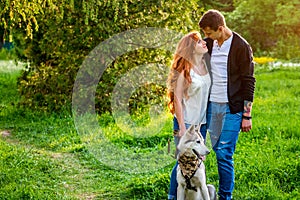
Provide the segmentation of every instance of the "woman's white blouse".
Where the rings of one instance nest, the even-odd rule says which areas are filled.
[[[184,97],[182,102],[183,106],[184,118],[185,123],[189,124],[193,124],[197,125],[206,123],[206,113],[209,94],[209,91],[211,83],[211,79],[209,73],[205,75],[200,75],[196,73],[191,68],[190,73],[192,82],[188,89],[187,93],[188,97]]]

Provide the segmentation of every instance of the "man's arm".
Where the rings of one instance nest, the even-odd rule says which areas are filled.
[[[243,83],[243,87],[244,107],[242,119],[242,124],[241,129],[243,132],[247,132],[251,130],[252,128],[252,118],[251,114],[254,95],[255,83],[256,81],[254,75],[254,70],[253,53],[251,47],[247,44],[245,44],[243,50],[245,51],[242,57],[243,59],[244,57],[242,66],[245,66],[242,71]]]
[[[252,118],[251,114],[252,106],[252,102],[247,100],[245,100],[244,103],[244,109],[242,117],[242,126],[241,128],[243,132],[247,132],[251,130],[252,128]]]

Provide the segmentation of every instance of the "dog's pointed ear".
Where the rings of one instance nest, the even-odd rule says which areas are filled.
[[[196,125],[195,127],[195,131],[199,133],[200,133],[200,125]]]
[[[186,132],[190,133],[194,133],[195,131],[195,127],[196,126],[192,125],[188,128],[188,131]]]

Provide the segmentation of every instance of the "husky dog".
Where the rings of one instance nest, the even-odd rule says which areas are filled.
[[[210,152],[204,143],[204,140],[202,136],[199,131],[199,126],[196,127],[192,124],[181,138],[179,142],[178,147],[179,153],[177,158],[179,164],[177,168],[177,180],[178,184],[177,193],[177,200],[216,200],[216,191],[214,185],[206,185],[206,180],[205,167],[203,161],[204,157]]]

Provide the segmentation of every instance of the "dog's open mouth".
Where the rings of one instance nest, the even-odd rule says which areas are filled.
[[[205,156],[204,155],[200,155],[195,149],[192,149],[193,153],[197,155],[195,156],[199,157],[197,158],[203,161],[205,160]]]

